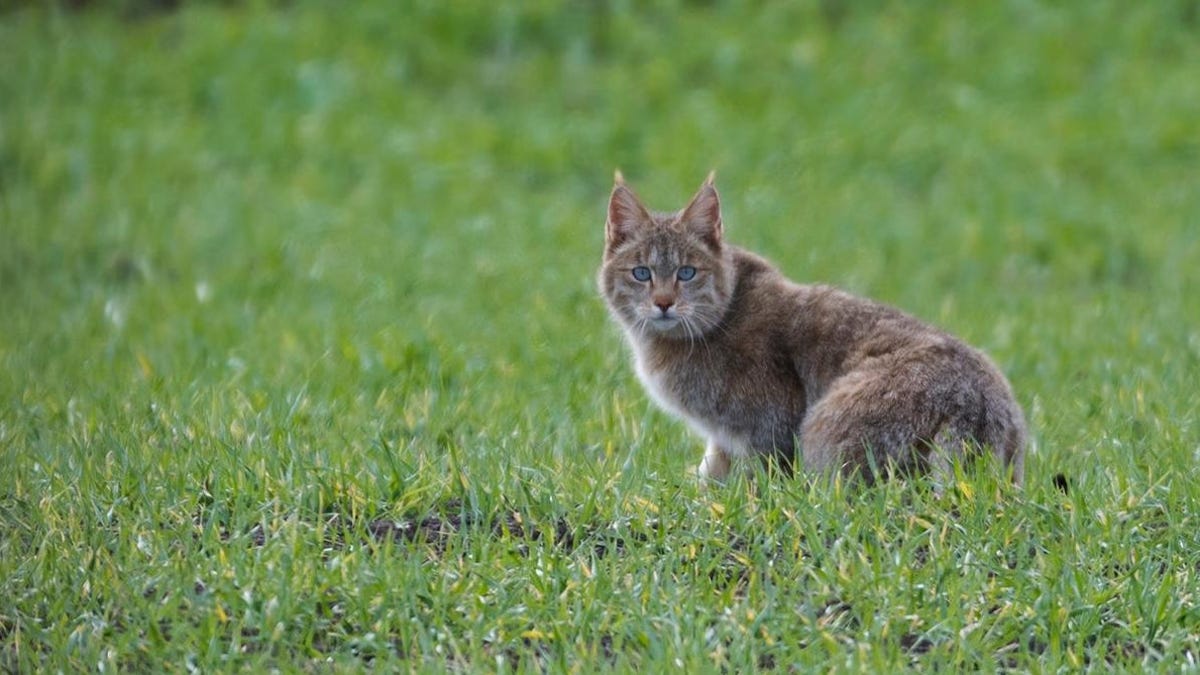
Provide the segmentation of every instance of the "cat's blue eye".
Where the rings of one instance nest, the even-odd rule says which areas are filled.
[[[682,266],[677,271],[677,278],[681,281],[688,281],[694,278],[697,270],[691,266]]]
[[[650,268],[643,266],[639,266],[632,269],[632,274],[635,279],[642,282],[650,281],[652,275]]]

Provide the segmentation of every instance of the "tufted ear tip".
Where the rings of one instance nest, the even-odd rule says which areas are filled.
[[[614,174],[614,186],[625,186],[625,180],[623,175],[620,169],[615,169]]]
[[[713,248],[720,248],[723,231],[723,226],[719,196],[714,184],[715,172],[710,172],[709,176],[696,194],[680,214],[680,223],[687,229],[697,234]]]
[[[620,245],[638,228],[648,225],[652,219],[647,211],[631,188],[627,186],[622,175],[618,169],[614,177],[614,185],[608,205],[606,225],[606,240],[608,248],[612,249]]]

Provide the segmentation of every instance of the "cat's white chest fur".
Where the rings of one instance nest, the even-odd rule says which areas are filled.
[[[649,368],[640,349],[635,345],[634,351],[635,357],[634,362],[636,374],[646,390],[657,405],[669,413],[685,421],[695,432],[704,437],[712,444],[718,446],[728,455],[744,457],[750,455],[750,444],[748,439],[724,427],[715,420],[701,418],[690,413],[672,390],[665,373]]]

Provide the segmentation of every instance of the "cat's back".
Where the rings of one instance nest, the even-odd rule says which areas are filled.
[[[918,343],[949,338],[947,334],[892,306],[856,295],[831,285],[798,283],[788,278],[766,259],[752,252],[734,248],[733,262],[738,280],[733,298],[718,338],[736,342],[768,337],[780,349],[793,354],[798,348],[805,355],[824,361],[831,374],[846,367],[846,360],[854,358],[860,350],[884,351]]]
[[[724,328],[717,337],[728,350],[744,351],[747,345],[764,359],[770,354],[784,355],[803,384],[808,401],[819,399],[830,384],[845,375],[864,368],[884,367],[904,361],[914,362],[963,386],[1007,387],[1007,383],[989,357],[953,335],[895,307],[824,284],[800,284],[789,280],[761,256],[739,249],[733,253],[739,280]]]

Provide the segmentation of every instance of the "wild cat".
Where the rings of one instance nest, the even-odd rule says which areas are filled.
[[[1023,414],[1006,379],[987,356],[952,336],[898,310],[824,285],[800,285],[787,279],[763,258],[725,242],[720,203],[712,173],[684,209],[667,213],[648,211],[618,172],[608,206],[605,249],[598,284],[612,314],[621,325],[632,348],[637,375],[656,404],[685,421],[708,442],[698,474],[718,482],[728,476],[732,457],[774,458],[789,471],[797,459],[806,473],[862,478],[869,482],[895,472],[933,472],[936,478],[947,479],[953,460],[991,452],[1017,485],[1023,480],[1026,430]]]

